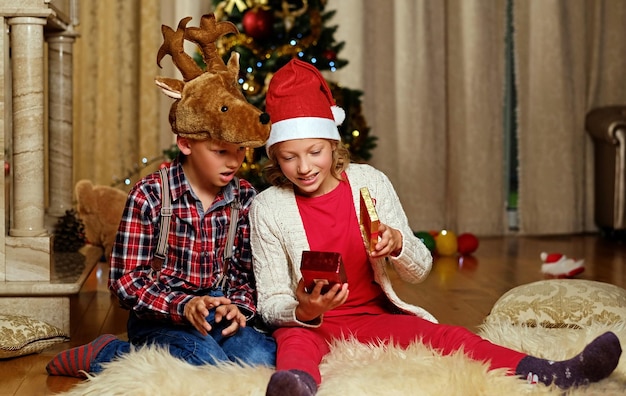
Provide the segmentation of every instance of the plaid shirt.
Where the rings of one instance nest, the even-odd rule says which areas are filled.
[[[175,323],[184,323],[184,305],[195,296],[208,295],[211,290],[219,289],[223,274],[227,276],[223,293],[250,319],[256,312],[256,295],[250,244],[248,210],[256,192],[248,181],[240,179],[239,190],[235,181],[224,187],[204,214],[200,211],[201,205],[185,176],[180,162],[177,158],[170,166],[169,175],[172,212],[166,257],[157,281],[151,266],[159,236],[161,201],[161,185],[159,171],[147,176],[137,183],[130,191],[111,255],[109,289],[117,295],[123,307],[134,310],[138,317],[148,319],[169,320]],[[224,256],[231,208],[229,204],[237,198],[243,206],[240,211],[232,258],[225,263]]]

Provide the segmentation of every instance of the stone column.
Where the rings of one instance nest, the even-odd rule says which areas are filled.
[[[32,17],[15,17],[8,20],[11,30],[11,41],[13,81],[13,200],[13,218],[10,236],[29,237],[48,235],[44,223],[44,97],[43,28],[47,19]]]
[[[72,111],[73,107],[72,94],[72,67],[73,45],[76,35],[72,32],[64,32],[59,34],[47,36],[48,48],[48,92],[49,108],[48,115],[49,149],[49,198],[48,215],[57,218],[62,217],[68,209],[72,208],[73,190],[73,116]]]

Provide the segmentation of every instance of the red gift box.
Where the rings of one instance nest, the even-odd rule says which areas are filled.
[[[335,283],[347,283],[347,278],[342,259],[341,254],[336,252],[314,251],[303,251],[300,268],[305,284],[306,291],[310,293],[313,289],[318,281],[324,282],[322,293],[327,292]]]

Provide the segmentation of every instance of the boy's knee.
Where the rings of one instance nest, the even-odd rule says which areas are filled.
[[[269,348],[257,348],[256,350],[252,350],[245,358],[247,363],[251,365],[263,365],[267,366],[274,367],[276,363],[276,357],[275,348],[267,347]]]
[[[245,327],[247,328],[240,329],[241,332],[239,341],[235,347],[239,356],[244,363],[252,365],[260,365],[275,366],[276,348],[276,343],[272,337],[268,335],[251,328]]]

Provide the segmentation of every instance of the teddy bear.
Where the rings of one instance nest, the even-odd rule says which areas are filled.
[[[77,201],[77,205],[76,210],[79,218],[84,223],[85,235],[87,242],[95,246],[103,247],[104,252],[104,256],[108,262],[110,257],[114,241],[127,199],[127,193],[117,188],[103,185],[95,185],[89,180],[84,179],[77,182],[75,186],[75,194]]]

